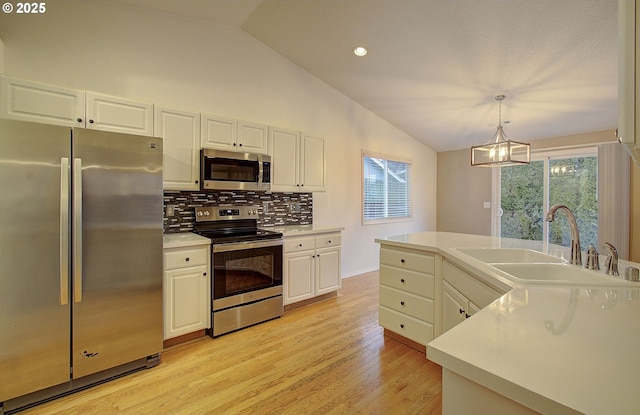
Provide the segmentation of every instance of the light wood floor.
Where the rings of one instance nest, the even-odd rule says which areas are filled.
[[[335,298],[286,312],[283,317],[213,339],[207,337],[163,351],[161,365],[23,411],[21,415],[44,414],[50,415],[127,414],[296,414],[441,414],[441,369],[419,352],[384,336],[383,330],[378,324],[378,273],[370,273],[344,280],[342,289]]]

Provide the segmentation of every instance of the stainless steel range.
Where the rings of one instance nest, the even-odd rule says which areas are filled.
[[[283,237],[281,233],[257,228],[258,208],[253,206],[239,206],[237,207],[195,207],[195,216],[194,232],[212,240],[211,272],[212,280],[212,328],[209,334],[214,337],[281,316],[283,312],[282,282],[283,268]]]

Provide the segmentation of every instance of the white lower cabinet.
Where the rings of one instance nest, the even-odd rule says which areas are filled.
[[[435,311],[434,299],[435,295],[435,256],[431,253],[401,248],[382,247],[380,251],[380,293],[379,324],[386,329],[425,346],[434,337]]]
[[[338,231],[330,233],[298,237],[289,237],[285,236],[283,281],[284,285],[284,301],[285,305],[309,299],[321,295],[336,291],[341,288],[341,235]]]
[[[209,245],[203,245],[164,249],[164,257],[163,300],[164,340],[201,330],[209,328],[211,316],[210,297],[210,278],[209,273],[210,251]]]
[[[443,278],[442,325],[442,334],[466,319],[470,317],[481,309],[500,297],[503,293],[483,283],[477,278],[444,259],[442,268]]]

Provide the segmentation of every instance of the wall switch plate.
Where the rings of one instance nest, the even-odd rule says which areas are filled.
[[[484,202],[483,205],[484,208],[487,209],[491,208],[491,203],[489,202]]]
[[[167,217],[171,217],[175,215],[175,205],[166,205],[166,215]]]

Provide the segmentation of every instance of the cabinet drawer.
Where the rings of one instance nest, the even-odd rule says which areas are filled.
[[[287,253],[301,251],[310,250],[314,250],[314,237],[300,237],[296,238],[284,238],[284,252]]]
[[[164,269],[172,269],[184,267],[188,267],[202,265],[207,265],[209,246],[199,248],[181,249],[175,249],[165,250],[164,255]]]
[[[318,236],[315,239],[315,247],[316,249],[342,245],[341,244],[341,235],[338,233],[333,234]]]
[[[433,325],[403,314],[382,306],[379,309],[379,322],[381,326],[391,331],[425,346],[429,342],[433,339]]]
[[[483,308],[498,298],[503,294],[485,284],[472,275],[471,275],[445,260],[443,263],[443,279],[447,282],[478,307]]]
[[[432,274],[434,274],[435,262],[434,255],[426,252],[422,253],[411,250],[400,250],[385,248],[380,248],[380,260],[381,264],[390,265],[396,267]]]
[[[433,300],[417,296],[406,292],[383,286],[381,286],[379,291],[380,305],[393,309],[399,312],[404,313],[428,323],[434,324],[434,304]]]
[[[381,284],[421,296],[433,299],[435,290],[434,285],[434,276],[432,275],[391,267],[384,265],[380,265],[380,284]]]

